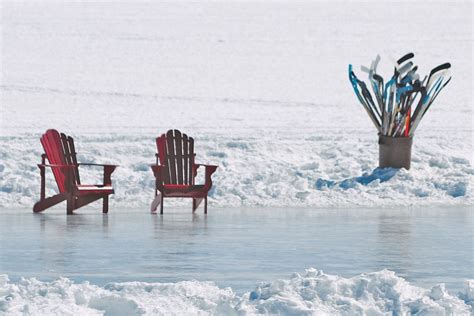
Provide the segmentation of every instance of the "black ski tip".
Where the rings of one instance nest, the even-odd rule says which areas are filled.
[[[400,58],[397,62],[399,64],[403,63],[405,61],[414,57],[414,53],[411,52],[407,54]]]
[[[443,84],[443,88],[451,81],[452,77],[451,77]]]
[[[436,67],[431,70],[430,75],[431,75],[437,72],[445,69],[449,69],[451,66],[452,65],[448,62],[443,64],[442,64]]]

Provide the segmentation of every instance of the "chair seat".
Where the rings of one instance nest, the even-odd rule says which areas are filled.
[[[180,184],[164,184],[164,188],[166,189],[173,190],[185,190],[190,188],[194,185]]]
[[[98,185],[77,185],[76,188],[79,194],[79,195],[98,194],[110,194],[114,193],[113,188],[111,185],[104,186]]]
[[[208,193],[205,189],[205,185],[187,185],[169,184],[165,184],[164,187],[164,195],[168,197],[199,197],[204,196]]]

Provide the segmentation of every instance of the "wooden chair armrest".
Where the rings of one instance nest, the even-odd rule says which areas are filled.
[[[194,165],[198,167],[201,166],[208,167],[212,167],[217,169],[218,167],[217,165],[203,164],[196,164]]]
[[[50,164],[38,164],[37,166],[41,169],[46,167],[55,168],[59,168],[63,169],[74,168],[77,166],[73,165],[66,165]]]
[[[111,178],[111,174],[113,173],[117,166],[115,165],[103,165],[104,169],[104,185],[111,185],[112,183]]]
[[[97,166],[102,167],[104,168],[103,181],[103,185],[112,185],[111,176],[111,175],[114,171],[118,165],[105,164],[89,163],[78,163],[78,166]]]
[[[46,176],[45,172],[45,168],[48,167],[52,169],[57,168],[55,169],[60,169],[61,171],[65,176],[64,184],[66,187],[69,182],[69,179],[71,172],[65,172],[65,170],[67,170],[72,169],[78,167],[75,165],[68,165],[50,164],[46,164],[42,163],[44,164],[40,164],[36,165],[38,166],[40,170],[41,182],[41,189],[40,196],[41,200],[45,200],[45,180]],[[70,190],[72,188],[67,187],[67,190]]]
[[[118,167],[118,165],[106,164],[89,163],[78,163],[78,166],[95,166],[112,167],[116,167],[114,168]]]
[[[152,164],[150,166],[156,178],[162,178],[162,169],[163,171],[165,167],[164,165]]]
[[[201,166],[205,167],[205,185],[208,190],[212,187],[212,181],[211,177],[218,167],[217,165],[196,164],[195,164],[194,166],[195,168],[195,174],[197,174],[197,169]]]
[[[150,164],[150,166],[153,170],[153,168],[158,169],[164,168],[165,166],[166,165],[154,164]]]
[[[205,167],[205,176],[207,179],[208,175],[209,177],[215,172],[218,167],[217,165],[212,165],[200,164],[196,164],[194,165],[195,171],[195,173],[197,173],[197,169],[202,166]]]
[[[164,179],[163,170],[165,170],[165,167],[167,166],[155,164],[151,164],[150,166],[153,172],[156,179],[156,189],[160,190],[161,192],[163,189]]]

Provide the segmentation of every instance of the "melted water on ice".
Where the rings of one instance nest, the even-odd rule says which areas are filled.
[[[474,233],[474,219],[469,208],[429,209],[348,210],[296,209],[217,209],[210,206],[210,215],[204,216],[201,209],[193,216],[190,208],[166,208],[163,216],[150,214],[145,210],[111,210],[107,217],[100,214],[100,206],[81,209],[73,216],[64,216],[64,210],[56,210],[34,215],[28,210],[8,210],[0,212],[0,273],[7,273],[13,282],[21,277],[37,277],[44,281],[63,276],[78,281],[86,280],[101,285],[111,282],[134,281],[161,282],[174,282],[186,280],[213,281],[219,286],[229,286],[239,293],[250,290],[260,281],[270,281],[310,267],[316,267],[328,273],[349,277],[362,273],[389,269],[416,285],[427,287],[443,282],[452,291],[461,290],[465,279],[473,278],[474,258],[472,254]]]

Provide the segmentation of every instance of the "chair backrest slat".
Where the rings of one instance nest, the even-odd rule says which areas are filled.
[[[68,138],[69,146],[71,153],[72,163],[77,166],[78,166],[77,158],[77,154],[76,152],[73,138],[69,136]],[[78,168],[75,169],[76,180],[77,184],[81,184],[80,179]]]
[[[165,184],[179,184],[190,185],[194,184],[194,177],[193,173],[194,167],[194,140],[186,135],[177,130],[170,130],[165,134],[163,134],[156,139],[159,160],[161,164],[165,166],[164,180]]]
[[[158,155],[160,164],[166,166],[167,170],[166,170],[163,175],[165,184],[166,183],[170,183],[170,179],[169,172],[168,168],[169,168],[167,161],[166,154],[166,136],[167,135],[163,134],[161,136],[156,139],[156,142],[158,151]]]
[[[175,155],[177,178],[177,184],[183,184],[183,163],[182,140],[181,133],[177,130],[176,129],[174,135],[175,151]]]
[[[189,149],[188,142],[188,138],[186,134],[183,134],[182,136],[182,140],[183,160],[183,167],[184,177],[183,182],[184,184],[188,184],[190,182],[188,182],[190,178],[188,172],[189,168],[189,164],[188,149]]]
[[[67,165],[77,165],[76,153],[75,151],[73,138],[64,134],[65,133],[61,133],[60,135],[65,159]],[[80,184],[80,182],[79,173],[77,168],[73,168],[66,171],[72,175],[70,176],[74,178],[76,184]]]
[[[45,132],[40,139],[49,163],[53,165],[72,165],[76,168],[68,169],[51,168],[59,190],[62,193],[68,190],[67,184],[65,183],[67,174],[70,175],[69,179],[71,179],[74,183],[79,184],[79,174],[74,146],[72,138],[68,137],[64,134],[60,134],[57,130],[50,129]]]
[[[175,143],[172,130],[171,130],[167,132],[166,138],[167,142],[166,141],[167,147],[167,164],[169,168],[170,180],[172,184],[177,184],[176,169],[176,162],[175,147]]]
[[[194,165],[195,161],[194,144],[194,139],[191,137],[189,137],[188,144],[189,147],[188,152],[188,156],[189,162],[188,160],[189,166],[189,171],[188,169],[189,176],[188,180],[190,185],[191,184],[194,185]]]

